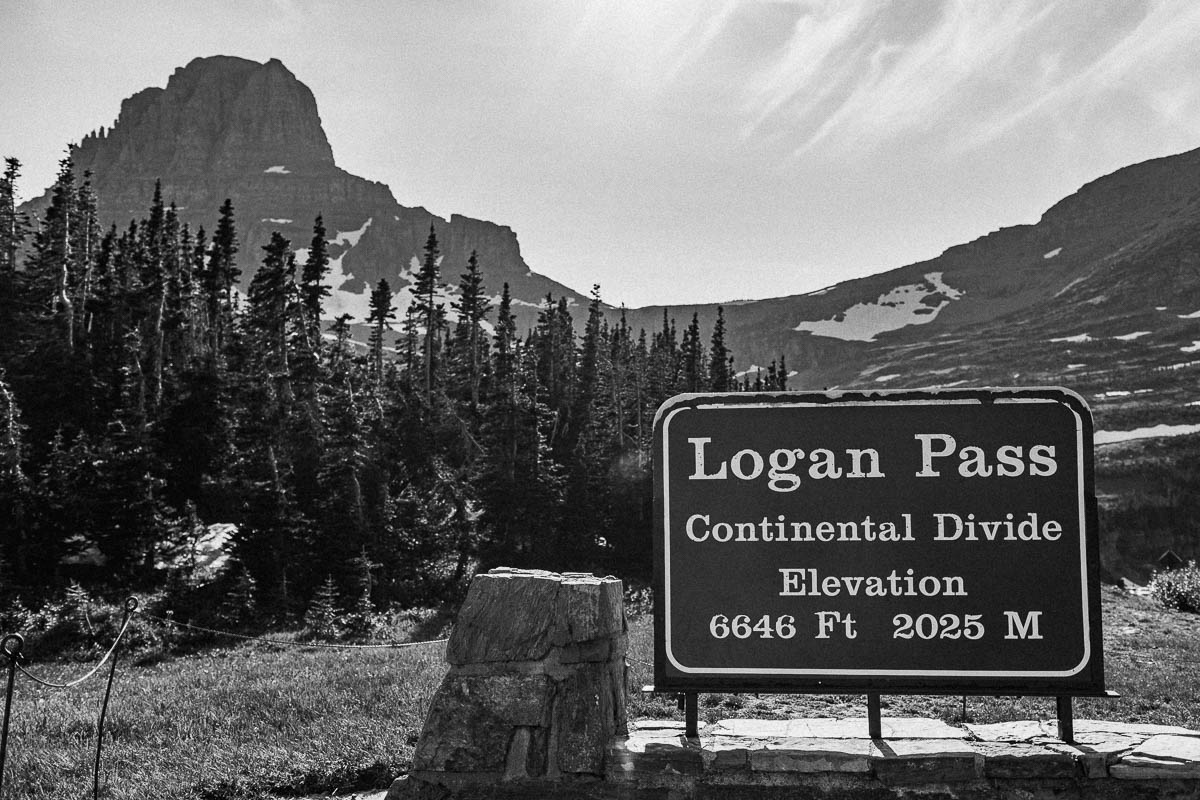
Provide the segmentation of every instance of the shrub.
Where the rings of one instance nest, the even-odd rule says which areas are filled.
[[[339,631],[339,616],[337,610],[337,589],[336,584],[332,576],[327,576],[324,582],[317,590],[310,603],[304,619],[306,636],[312,639],[329,640],[337,638]]]
[[[1150,582],[1151,595],[1164,607],[1184,611],[1200,613],[1200,568],[1195,560],[1191,560],[1185,566],[1172,570],[1155,573]]]
[[[125,616],[124,601],[108,601],[92,597],[78,585],[72,584],[61,596],[48,598],[39,605],[26,606],[18,596],[0,607],[0,635],[19,632],[25,639],[23,653],[36,660],[61,657],[88,659],[98,656],[107,650],[119,633]],[[162,646],[163,638],[156,625],[138,615],[133,615],[123,641],[122,652],[144,653]],[[152,597],[146,604],[154,606]]]

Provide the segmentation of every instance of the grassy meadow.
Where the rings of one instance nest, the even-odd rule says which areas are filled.
[[[161,800],[168,798],[223,800],[311,795],[384,788],[408,767],[427,706],[444,672],[443,643],[396,649],[331,650],[246,643],[150,660],[127,655],[119,665],[105,732],[102,796],[116,800]],[[1200,615],[1162,609],[1151,598],[1103,588],[1107,685],[1122,695],[1120,699],[1076,700],[1077,717],[1200,726]],[[3,796],[7,800],[71,800],[90,795],[97,715],[104,688],[103,673],[74,690],[45,689],[18,675]],[[736,717],[865,716],[864,696],[702,695],[701,716],[706,720]],[[661,696],[642,697],[635,689],[651,682],[653,636],[650,616],[640,613],[630,619],[631,718],[682,718],[673,701]],[[970,719],[983,722],[1054,717],[1052,698],[971,698],[967,701]],[[884,697],[884,715],[938,717],[953,723],[961,722],[962,697]],[[41,677],[62,681],[84,673],[86,663],[34,663],[27,667]]]

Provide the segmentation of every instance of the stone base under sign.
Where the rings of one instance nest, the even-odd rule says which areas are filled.
[[[1022,798],[1200,798],[1200,732],[1179,727],[1076,720],[1074,746],[1058,741],[1055,721],[1029,721],[955,727],[937,720],[884,717],[882,739],[867,738],[867,719],[724,720],[701,728],[699,739],[685,739],[681,722],[631,722],[630,736],[613,739],[606,763],[606,791],[593,796],[674,800],[821,798]]]
[[[1076,720],[1074,746],[1058,741],[1056,721],[951,726],[938,720],[883,717],[880,739],[869,739],[867,719],[724,720],[702,727],[699,738],[686,739],[681,721],[626,723],[625,657],[627,638],[620,581],[614,578],[499,568],[475,577],[447,648],[448,673],[433,700],[414,754],[412,772],[394,782],[388,800],[500,799],[609,800],[783,800],[788,797],[833,800],[971,800],[1200,799],[1200,732],[1177,727]]]

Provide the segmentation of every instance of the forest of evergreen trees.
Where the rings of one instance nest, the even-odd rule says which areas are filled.
[[[709,337],[703,337],[696,314],[679,336],[673,319],[651,334],[605,320],[597,287],[579,336],[566,300],[547,297],[532,331],[517,331],[507,289],[486,286],[486,264],[442,265],[436,230],[431,228],[406,312],[398,319],[395,296],[385,280],[372,289],[368,319],[321,321],[329,256],[321,216],[299,264],[291,241],[274,234],[242,296],[234,203],[227,200],[215,214],[213,233],[188,228],[156,187],[145,218],[102,231],[91,181],[64,159],[48,206],[35,231],[14,205],[20,162],[7,159],[0,196],[0,588],[29,596],[61,589],[68,580],[89,581],[101,589],[199,591],[184,557],[213,522],[236,525],[224,589],[253,587],[256,611],[265,619],[293,619],[330,576],[348,594],[367,576],[375,607],[432,603],[456,596],[473,570],[502,564],[566,570],[596,569],[644,580],[651,570],[650,438],[654,411],[679,391],[786,389],[786,366],[773,367],[750,387],[736,382],[720,312]],[[87,571],[73,557],[88,549],[102,553],[104,566]],[[450,309],[438,297],[445,277],[457,282]]]

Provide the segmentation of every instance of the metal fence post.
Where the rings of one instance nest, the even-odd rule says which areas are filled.
[[[0,793],[2,793],[12,701],[14,692],[16,670],[20,659],[24,640],[20,634],[9,634],[0,641],[0,651],[8,660],[8,671],[7,688],[2,727],[0,731]]]

